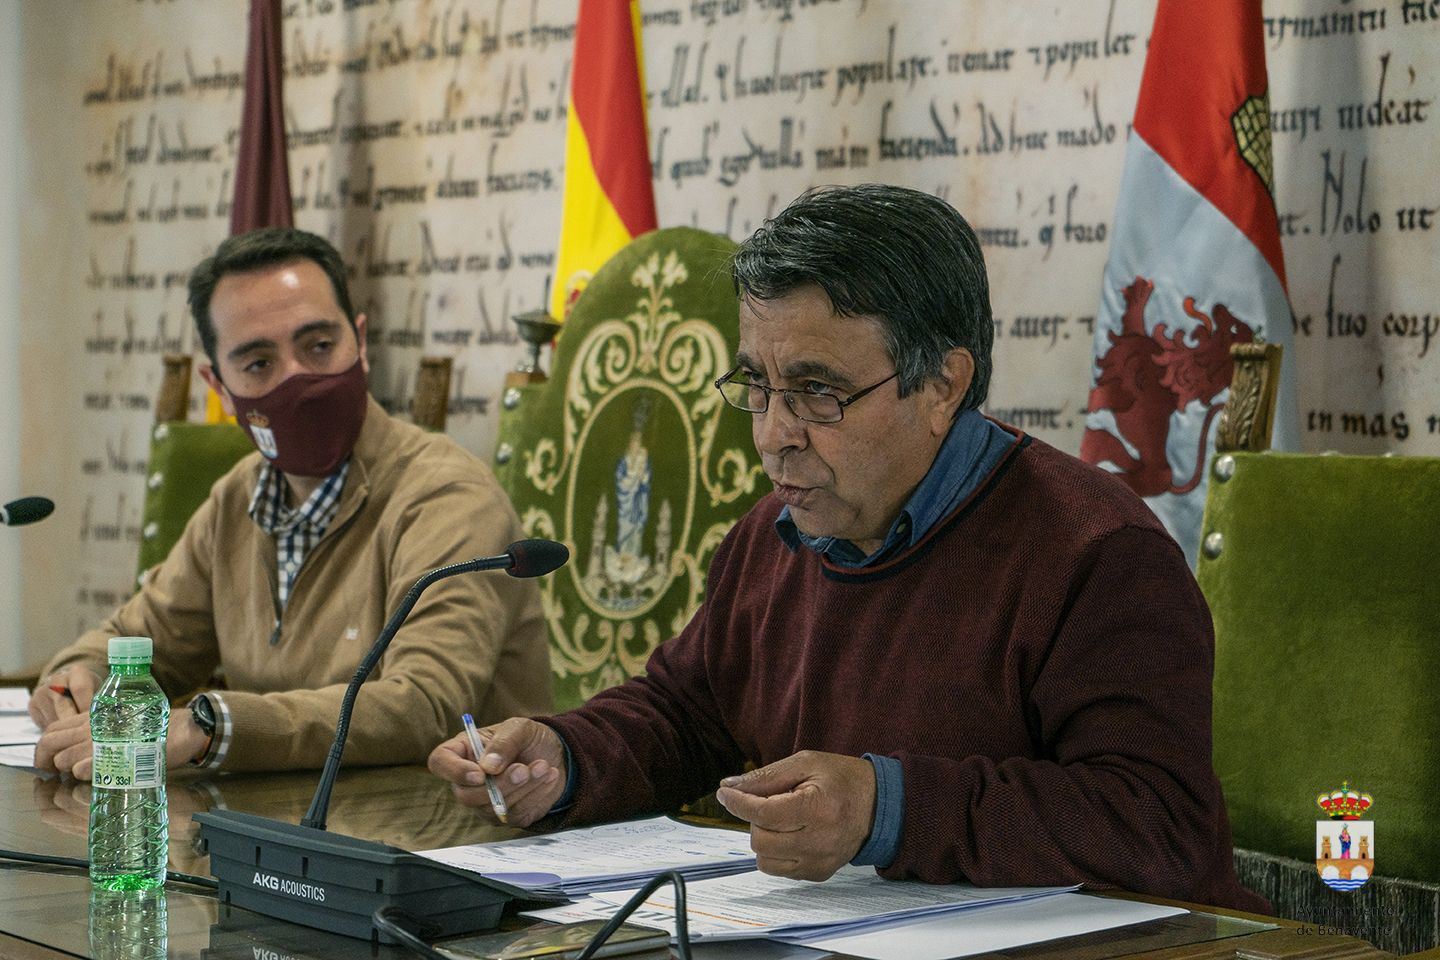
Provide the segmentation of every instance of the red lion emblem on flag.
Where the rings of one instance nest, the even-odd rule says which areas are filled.
[[[1155,283],[1138,276],[1123,292],[1125,307],[1120,331],[1107,333],[1112,347],[1097,360],[1099,375],[1089,397],[1088,412],[1111,411],[1118,434],[1089,427],[1082,438],[1081,458],[1092,464],[1110,462],[1120,469],[1118,475],[1142,498],[1166,493],[1185,494],[1196,488],[1203,474],[1205,445],[1212,419],[1224,405],[1213,400],[1230,385],[1234,369],[1229,346],[1254,341],[1254,330],[1217,302],[1210,316],[1196,309],[1194,297],[1185,297],[1183,311],[1202,323],[1188,334],[1181,330],[1171,335],[1162,323],[1150,335],[1145,332],[1144,313]],[[1193,477],[1177,487],[1166,452],[1171,415],[1197,400],[1207,406]]]

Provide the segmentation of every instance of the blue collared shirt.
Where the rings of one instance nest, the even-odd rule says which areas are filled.
[[[788,506],[783,507],[774,523],[777,533],[792,551],[803,545],[837,565],[858,568],[873,565],[894,556],[917,543],[942,518],[954,510],[975,490],[1014,443],[1015,437],[976,411],[965,411],[956,418],[929,470],[891,525],[882,546],[867,556],[853,542],[836,537],[812,537],[798,531]]]
[[[798,530],[787,506],[782,509],[775,522],[776,533],[792,551],[804,546],[837,565],[855,568],[867,567],[894,557],[920,541],[944,517],[961,505],[980,485],[1013,446],[1015,437],[976,411],[964,411],[955,420],[931,466],[890,527],[881,548],[866,556],[853,542],[836,537],[811,537]],[[864,755],[874,766],[877,788],[875,813],[869,838],[851,862],[856,865],[888,866],[893,862],[900,844],[904,804],[903,770],[897,759],[868,753]]]

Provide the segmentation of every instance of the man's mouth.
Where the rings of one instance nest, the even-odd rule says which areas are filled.
[[[798,507],[803,508],[814,495],[815,488],[795,486],[776,482],[774,487],[776,496],[784,503],[793,508]]]

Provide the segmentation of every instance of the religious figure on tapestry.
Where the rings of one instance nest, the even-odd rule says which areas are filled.
[[[615,462],[613,504],[615,514],[615,535],[611,541],[608,520],[612,498],[603,495],[596,504],[590,554],[583,581],[589,595],[604,607],[617,612],[634,609],[647,602],[668,583],[671,574],[668,569],[671,544],[671,509],[668,500],[662,500],[657,511],[653,556],[645,552],[645,536],[650,515],[652,484],[651,455],[644,438],[653,400],[643,393],[632,408],[631,425],[625,448]]]

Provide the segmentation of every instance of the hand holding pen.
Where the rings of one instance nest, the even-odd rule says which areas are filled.
[[[95,694],[104,680],[88,668],[80,665],[71,665],[56,672],[34,690],[28,705],[28,711],[32,720],[43,730],[57,720],[80,713],[86,713]]]
[[[499,822],[508,823],[508,810],[502,793],[498,785],[490,775],[484,773],[484,783],[490,803]],[[462,717],[462,723],[470,744],[475,763],[479,764],[484,752],[479,733],[470,714],[466,712]]]
[[[565,792],[569,774],[564,744],[550,727],[529,718],[512,718],[485,728],[485,740],[481,742],[478,730],[472,740],[473,717],[467,728],[435,747],[427,763],[432,773],[451,783],[457,801],[487,813],[493,809],[498,821],[499,817],[495,796],[503,786],[500,798],[508,826],[527,827],[546,816]]]

